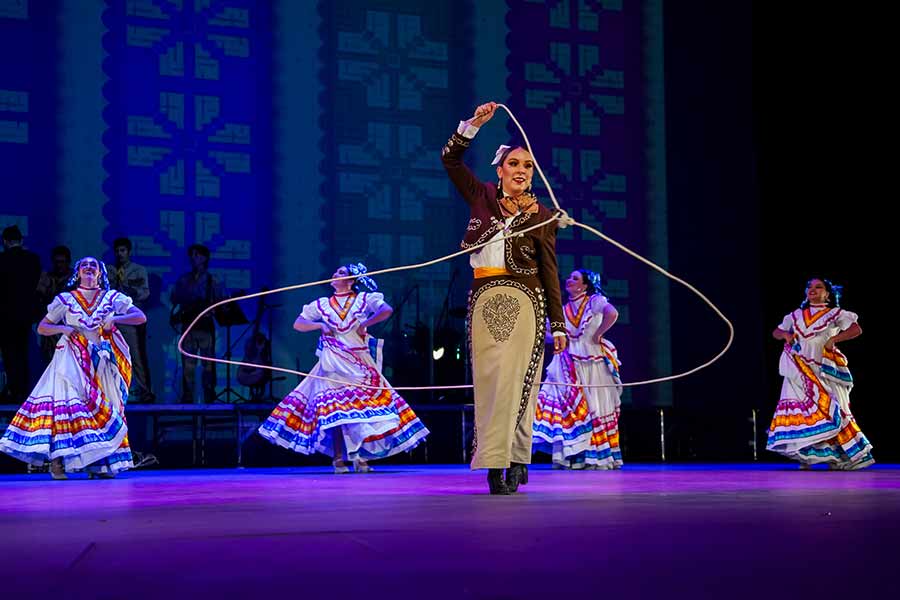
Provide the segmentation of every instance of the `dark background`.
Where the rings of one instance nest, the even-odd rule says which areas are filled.
[[[899,410],[889,391],[886,355],[891,264],[897,253],[885,208],[894,192],[887,182],[893,110],[886,97],[887,53],[886,15],[877,11],[837,10],[826,4],[757,2],[672,2],[665,5],[667,133],[671,263],[673,270],[696,284],[721,306],[737,328],[734,348],[718,365],[675,385],[675,427],[695,441],[682,450],[689,455],[724,458],[746,453],[746,427],[741,418],[758,408],[761,445],[782,384],[776,370],[780,345],[769,333],[803,298],[805,281],[822,276],[845,286],[842,307],[859,314],[864,336],[843,344],[856,382],[851,398],[852,409],[880,461],[900,460],[900,448],[892,431]],[[673,360],[677,370],[699,363],[723,338],[723,329],[692,296],[677,292],[672,295]]]

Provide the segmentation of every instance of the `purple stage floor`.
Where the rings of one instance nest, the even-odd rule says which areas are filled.
[[[789,467],[725,465],[695,467],[627,465],[621,472],[561,472],[536,467],[522,493],[509,497],[486,496],[485,474],[460,467],[381,467],[376,473],[334,476],[324,469],[136,471],[109,481],[50,481],[48,475],[0,476],[0,572],[3,598],[163,598],[310,598],[334,599],[477,598],[491,599],[698,598],[895,598],[900,542],[900,468],[879,466],[863,472],[798,471]]]

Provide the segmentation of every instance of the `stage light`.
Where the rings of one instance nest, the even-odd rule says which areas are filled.
[[[433,358],[435,361],[439,360],[444,356],[445,350],[443,346],[440,346],[442,347],[435,348],[432,353]]]

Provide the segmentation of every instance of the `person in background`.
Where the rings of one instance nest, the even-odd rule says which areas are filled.
[[[320,333],[319,361],[310,373],[330,380],[307,377],[278,405],[259,429],[260,435],[272,443],[303,454],[323,453],[332,457],[334,471],[338,474],[349,473],[351,463],[355,472],[364,473],[371,471],[368,460],[379,459],[412,449],[430,433],[401,396],[391,388],[370,352],[368,328],[389,318],[393,311],[366,272],[365,265],[359,263],[341,266],[335,271],[331,285],[334,293],[305,305],[294,323],[295,331]]]
[[[534,427],[534,450],[551,454],[554,467],[559,468],[608,470],[621,468],[622,462],[618,426],[621,402],[618,351],[605,336],[618,318],[618,312],[602,293],[599,274],[579,268],[571,273],[564,284],[569,300],[564,306],[569,345],[565,351],[554,356],[538,396]],[[609,387],[580,387],[594,385]]]
[[[223,284],[209,272],[210,249],[200,244],[193,244],[188,249],[188,256],[191,262],[191,271],[180,276],[176,282],[172,297],[172,303],[176,306],[175,319],[182,328],[187,328],[201,312],[213,304],[225,298],[225,290]],[[194,325],[183,342],[183,349],[198,356],[215,357],[215,322],[212,314],[208,313]],[[195,391],[195,374],[197,359],[182,355],[183,379],[181,402],[188,404],[194,403]],[[202,361],[202,386],[204,403],[215,402],[216,367],[212,361]]]
[[[41,273],[37,288],[39,313],[34,316],[38,320],[44,316],[44,309],[56,296],[66,290],[67,284],[73,273],[71,262],[71,251],[67,246],[61,245],[53,248],[50,254],[50,270]],[[39,344],[43,361],[45,365],[51,361],[58,342],[61,336],[57,334],[50,336],[40,336]]]
[[[146,268],[132,261],[131,256],[133,248],[132,242],[126,237],[119,237],[113,243],[116,264],[107,266],[111,287],[131,297],[135,305],[146,313],[146,302],[150,295],[149,281]],[[118,328],[131,351],[133,374],[130,395],[130,402],[152,402],[156,399],[152,392],[151,379],[147,354],[147,324],[143,323],[138,325],[123,325]]]
[[[24,238],[18,226],[14,225],[5,228],[2,233],[3,252],[0,256],[0,352],[6,377],[6,386],[0,394],[0,403],[20,403],[25,400],[30,385],[30,374],[28,353],[29,339],[38,305],[37,288],[41,273],[40,259],[35,253],[24,248]]]

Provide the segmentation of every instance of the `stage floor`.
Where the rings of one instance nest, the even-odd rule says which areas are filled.
[[[900,466],[879,466],[860,472],[799,471],[788,466],[628,466],[620,472],[565,472],[536,467],[522,493],[507,497],[486,495],[485,474],[460,467],[382,467],[372,474],[334,475],[324,468],[282,469],[134,471],[112,480],[51,481],[48,475],[0,476],[0,589],[5,597],[52,598],[309,598],[335,599],[476,598],[733,598],[893,597],[900,544]]]

